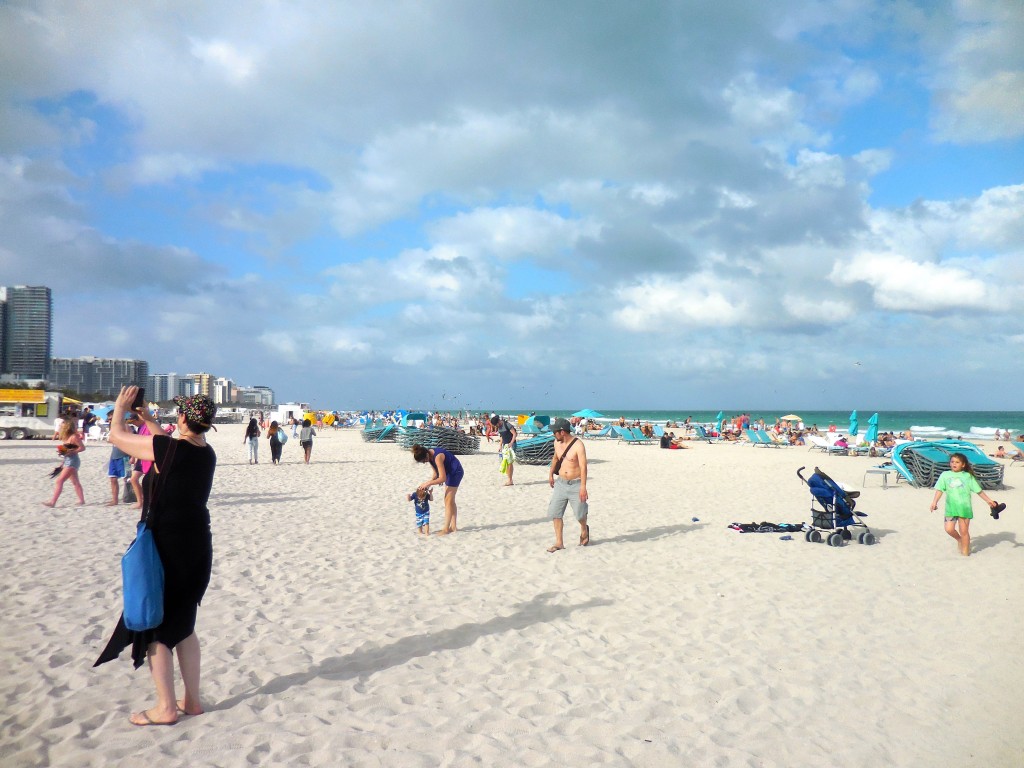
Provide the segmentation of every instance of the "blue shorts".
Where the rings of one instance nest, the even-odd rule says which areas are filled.
[[[67,468],[79,469],[82,461],[77,453],[65,456],[62,467]]]
[[[562,519],[567,504],[571,506],[577,521],[582,522],[587,519],[589,508],[588,503],[580,500],[579,495],[581,480],[577,479],[568,481],[556,476],[552,495],[549,502],[548,515],[550,519]]]
[[[108,477],[113,478],[122,478],[127,476],[125,458],[119,458],[117,459],[110,459],[108,463]]]
[[[419,528],[429,525],[429,511],[423,512],[416,510],[416,527]]]

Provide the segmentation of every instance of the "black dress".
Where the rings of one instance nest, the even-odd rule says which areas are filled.
[[[212,541],[207,503],[211,489],[216,463],[215,453],[210,446],[199,447],[185,440],[176,440],[164,435],[155,435],[153,441],[156,473],[152,469],[144,480],[144,501],[143,520],[149,513],[149,523],[165,572],[163,622],[154,629],[136,632],[125,627],[122,615],[109,641],[94,666],[115,659],[126,646],[132,645],[132,656],[136,669],[144,663],[147,646],[154,641],[171,648],[194,633],[198,607],[209,583],[212,566]]]

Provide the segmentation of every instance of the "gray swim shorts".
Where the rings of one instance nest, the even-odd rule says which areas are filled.
[[[571,506],[577,521],[581,522],[587,518],[589,508],[588,503],[580,501],[579,496],[581,479],[566,481],[560,477],[556,477],[548,509],[548,516],[552,519],[562,519],[567,503]]]

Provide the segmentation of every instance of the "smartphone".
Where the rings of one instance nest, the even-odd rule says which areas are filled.
[[[133,402],[131,406],[131,410],[134,411],[145,406],[145,389],[142,387],[140,387]]]

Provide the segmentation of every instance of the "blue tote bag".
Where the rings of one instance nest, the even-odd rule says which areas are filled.
[[[122,557],[122,579],[124,604],[123,618],[126,628],[133,631],[153,629],[162,623],[164,611],[164,570],[149,522],[158,508],[161,484],[172,465],[177,441],[172,439],[163,467],[163,472],[158,471],[146,519],[138,523],[136,538]]]
[[[146,521],[138,523],[137,536],[123,556],[121,560],[124,604],[123,615],[125,626],[131,631],[140,631],[155,628],[162,622],[164,609],[164,571],[152,533]]]

